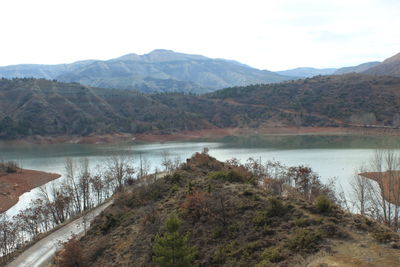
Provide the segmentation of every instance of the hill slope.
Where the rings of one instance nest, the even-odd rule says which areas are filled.
[[[70,64],[54,65],[20,65],[0,67],[0,77],[11,78],[16,77],[20,78],[27,77],[54,79],[65,82],[77,82],[85,85],[106,88],[137,90],[145,92],[169,92],[204,93],[231,86],[240,86],[252,84],[278,82],[291,79],[291,77],[284,76],[265,70],[259,70],[231,60],[207,58],[203,56],[178,53],[168,50],[155,50],[147,54],[142,55],[130,54],[106,61],[94,60],[83,61]]]
[[[378,223],[363,217],[347,213],[335,206],[324,208],[300,197],[299,191],[284,186],[289,193],[286,197],[278,196],[267,188],[257,186],[255,176],[244,167],[219,162],[205,154],[197,153],[173,173],[148,185],[137,186],[119,195],[112,206],[96,219],[88,233],[77,245],[82,249],[79,255],[85,255],[85,259],[81,258],[85,266],[155,266],[153,259],[156,236],[165,233],[165,221],[173,214],[177,214],[181,221],[180,234],[189,234],[189,246],[195,246],[196,256],[193,263],[200,266],[339,266],[330,264],[339,263],[343,266],[397,266],[399,249],[395,249],[399,244],[399,236]],[[392,242],[392,247],[380,244],[373,236],[386,235],[385,242]]]
[[[356,66],[346,67],[341,68],[337,70],[332,74],[337,75],[352,73],[361,73],[365,71],[370,68],[371,68],[380,64],[380,62],[376,61],[374,62],[369,62],[361,64]]]
[[[383,62],[376,66],[368,69],[362,73],[368,74],[377,75],[386,75],[391,76],[400,77],[400,53],[399,53],[395,55],[383,61]]]
[[[2,79],[0,83],[0,137],[7,137],[14,138],[18,135],[30,135],[34,134],[47,135],[74,134],[83,135],[91,133],[132,132],[138,133],[158,129],[177,130],[202,128],[207,127],[208,123],[203,121],[196,116],[172,107],[168,107],[146,95],[133,91],[102,89],[89,87],[78,84],[70,84],[38,79],[20,79],[8,80]]]

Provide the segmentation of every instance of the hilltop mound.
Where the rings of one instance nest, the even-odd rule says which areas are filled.
[[[74,246],[82,249],[75,253],[86,256],[82,260],[88,266],[154,266],[154,245],[165,232],[165,221],[173,215],[179,217],[181,224],[179,231],[182,235],[188,234],[189,241],[188,246],[194,247],[195,252],[194,264],[201,266],[290,266],[298,265],[319,266],[338,266],[331,263],[343,266],[398,266],[399,244],[399,236],[378,223],[363,217],[345,212],[334,204],[325,186],[318,187],[320,193],[325,192],[327,196],[315,198],[311,195],[304,196],[305,191],[284,186],[285,196],[276,193],[281,190],[269,183],[271,179],[264,180],[264,186],[260,186],[256,178],[257,165],[244,167],[236,162],[222,163],[204,153],[197,153],[178,169],[164,178],[150,183],[134,187],[118,196],[112,206],[96,219],[88,233]],[[379,241],[392,244],[383,246]]]

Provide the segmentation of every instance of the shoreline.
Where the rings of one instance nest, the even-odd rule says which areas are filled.
[[[159,142],[182,141],[186,141],[209,138],[222,138],[226,136],[255,135],[351,135],[374,136],[400,136],[400,129],[380,128],[354,127],[298,127],[282,126],[278,127],[274,127],[247,128],[217,128],[189,131],[182,131],[168,134],[156,132],[140,134],[122,133],[115,133],[99,135],[81,136],[36,136],[18,139],[19,140],[1,140],[0,142],[11,144],[99,144],[134,142]]]
[[[33,170],[19,169],[14,173],[4,174],[0,176],[0,213],[5,212],[12,207],[19,201],[19,197],[23,194],[30,191],[35,188],[47,183],[60,177],[60,174],[50,173],[39,171]]]

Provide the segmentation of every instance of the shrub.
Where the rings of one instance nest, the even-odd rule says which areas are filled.
[[[255,225],[261,226],[267,223],[267,219],[268,219],[266,215],[265,211],[258,211],[253,218],[253,221]]]
[[[315,206],[319,212],[324,213],[330,212],[331,211],[333,207],[333,203],[324,195],[321,195],[317,197],[315,201]]]
[[[236,248],[237,246],[236,241],[231,241],[233,242],[219,246],[212,257],[213,261],[213,263],[218,264],[223,264],[230,258],[234,257],[237,250]]]
[[[218,227],[212,232],[211,237],[214,239],[218,239],[222,237],[223,237],[224,233],[224,228],[222,227]]]
[[[286,213],[287,209],[287,208],[282,202],[280,199],[273,197],[271,197],[268,202],[266,209],[266,215],[270,217],[272,217],[282,215]]]
[[[183,179],[182,175],[177,172],[176,172],[171,175],[167,175],[164,177],[165,181],[169,182],[168,183],[180,185],[182,183]]]
[[[109,247],[109,236],[101,236],[103,237],[99,237],[95,240],[93,245],[89,251],[88,257],[88,261],[93,262],[102,255],[105,250]]]
[[[211,179],[216,180],[220,180],[232,183],[253,183],[253,181],[252,177],[248,176],[245,174],[235,170],[231,170],[227,171],[222,171],[212,172],[207,176]]]
[[[195,190],[191,192],[193,193],[187,195],[184,201],[181,206],[182,208],[189,217],[196,221],[202,216],[207,214],[208,212],[207,202],[209,198],[209,193]]]
[[[287,246],[290,250],[295,251],[304,251],[308,252],[316,250],[319,242],[320,242],[322,238],[322,234],[318,231],[313,231],[305,229],[300,229],[292,236],[289,237],[286,241]]]
[[[392,234],[390,232],[386,231],[376,231],[378,232],[374,232],[372,235],[375,240],[381,243],[386,243],[390,242],[392,238]]]
[[[275,232],[270,226],[266,225],[264,225],[264,226],[261,230],[263,235],[271,235],[275,233]]]
[[[57,266],[64,267],[82,267],[87,266],[87,260],[83,252],[82,247],[80,244],[79,240],[76,239],[76,237],[72,237],[64,246],[64,248],[56,257],[56,262]]]
[[[102,224],[101,229],[102,233],[105,234],[109,232],[110,230],[118,225],[119,225],[119,221],[115,216],[111,214],[107,214],[106,217],[106,221]]]
[[[340,231],[337,225],[332,223],[326,223],[321,226],[321,229],[325,236],[329,237],[333,237],[333,236],[341,234],[340,233]]]
[[[287,208],[282,202],[279,198],[271,197],[268,202],[266,207],[265,210],[259,211],[254,215],[253,221],[256,225],[261,226],[267,223],[269,218],[280,216],[285,214],[287,210]]]
[[[281,253],[280,249],[276,247],[271,247],[267,248],[263,251],[261,256],[263,260],[268,262],[275,263],[280,261],[283,259]]]
[[[234,171],[216,171],[218,172],[213,172],[209,174],[209,178],[215,180],[221,180],[226,181],[231,183],[235,183],[235,182],[239,183],[243,183],[244,181],[244,177],[243,177],[238,173]]]
[[[294,220],[294,222],[295,226],[299,227],[303,227],[308,225],[310,223],[304,218],[298,218]]]
[[[6,162],[1,162],[0,165],[0,172],[13,173],[17,172],[18,167],[19,168],[17,163],[13,161],[10,161]]]

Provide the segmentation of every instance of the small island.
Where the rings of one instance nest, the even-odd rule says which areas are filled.
[[[31,190],[36,187],[40,186],[52,180],[59,178],[61,175],[53,173],[48,173],[40,171],[22,169],[14,162],[4,162],[0,164],[0,213],[7,211],[10,208],[17,203],[19,198],[22,194]]]

